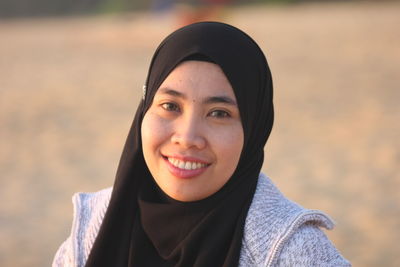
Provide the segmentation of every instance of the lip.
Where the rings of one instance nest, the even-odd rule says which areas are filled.
[[[186,179],[193,178],[200,175],[206,171],[207,169],[211,164],[203,160],[198,159],[198,158],[182,156],[168,156],[162,155],[162,157],[166,163],[168,168],[169,172],[176,177]],[[193,170],[189,170],[178,168],[168,161],[168,157],[178,159],[184,161],[188,161],[197,162],[205,164],[207,164],[206,166],[198,169]]]

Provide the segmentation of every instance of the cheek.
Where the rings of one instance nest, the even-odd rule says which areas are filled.
[[[225,130],[217,133],[214,138],[214,142],[215,151],[218,155],[217,156],[220,162],[223,161],[224,165],[230,166],[229,170],[230,169],[235,169],[241,154],[243,147],[244,140],[244,136],[241,124],[232,126],[228,129],[223,129]]]
[[[149,154],[155,153],[159,146],[168,139],[168,126],[166,122],[157,116],[150,112],[148,112],[144,117],[142,123],[141,131],[142,141],[143,152],[146,159]]]

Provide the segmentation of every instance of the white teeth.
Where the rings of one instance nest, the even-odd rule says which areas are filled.
[[[185,162],[181,161],[178,160],[178,164],[177,164],[179,168],[184,169],[185,167]]]
[[[185,164],[185,168],[186,170],[190,170],[191,168],[191,163],[190,162],[186,162]]]
[[[168,161],[173,165],[176,167],[181,168],[179,169],[193,170],[205,167],[207,165],[199,162],[182,161],[174,158],[169,158],[168,156]]]

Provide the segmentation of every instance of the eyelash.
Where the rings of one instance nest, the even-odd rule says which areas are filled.
[[[209,113],[209,114],[211,117],[220,118],[228,118],[232,116],[226,111],[222,110],[214,110]],[[211,115],[214,113],[219,113],[219,115],[213,115],[215,116]],[[223,115],[220,114],[223,113]]]
[[[161,107],[167,111],[171,111],[175,112],[179,111],[179,108],[177,104],[170,102],[165,103],[161,104]],[[173,106],[173,108],[170,107]]]
[[[216,109],[218,110],[214,110],[208,113],[208,116],[215,118],[230,118],[231,116],[232,115],[228,112],[224,110]],[[167,102],[162,104],[161,103],[161,107],[168,112],[179,112],[180,110],[179,106],[175,103],[171,102]]]

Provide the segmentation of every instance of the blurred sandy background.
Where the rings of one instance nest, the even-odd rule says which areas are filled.
[[[335,219],[338,228],[328,234],[344,256],[356,266],[400,266],[400,175],[399,171],[400,155],[399,135],[400,107],[400,2],[313,3],[277,6],[253,5],[226,9],[220,19],[237,26],[252,35],[267,55],[274,78],[276,118],[272,135],[267,145],[264,170],[287,196],[309,208],[321,209]],[[159,42],[178,25],[174,13],[158,14],[138,13],[81,17],[4,20],[0,24],[0,266],[49,266],[58,247],[69,234],[72,218],[71,195],[77,191],[94,191],[112,185],[120,154],[139,99],[151,56]]]

